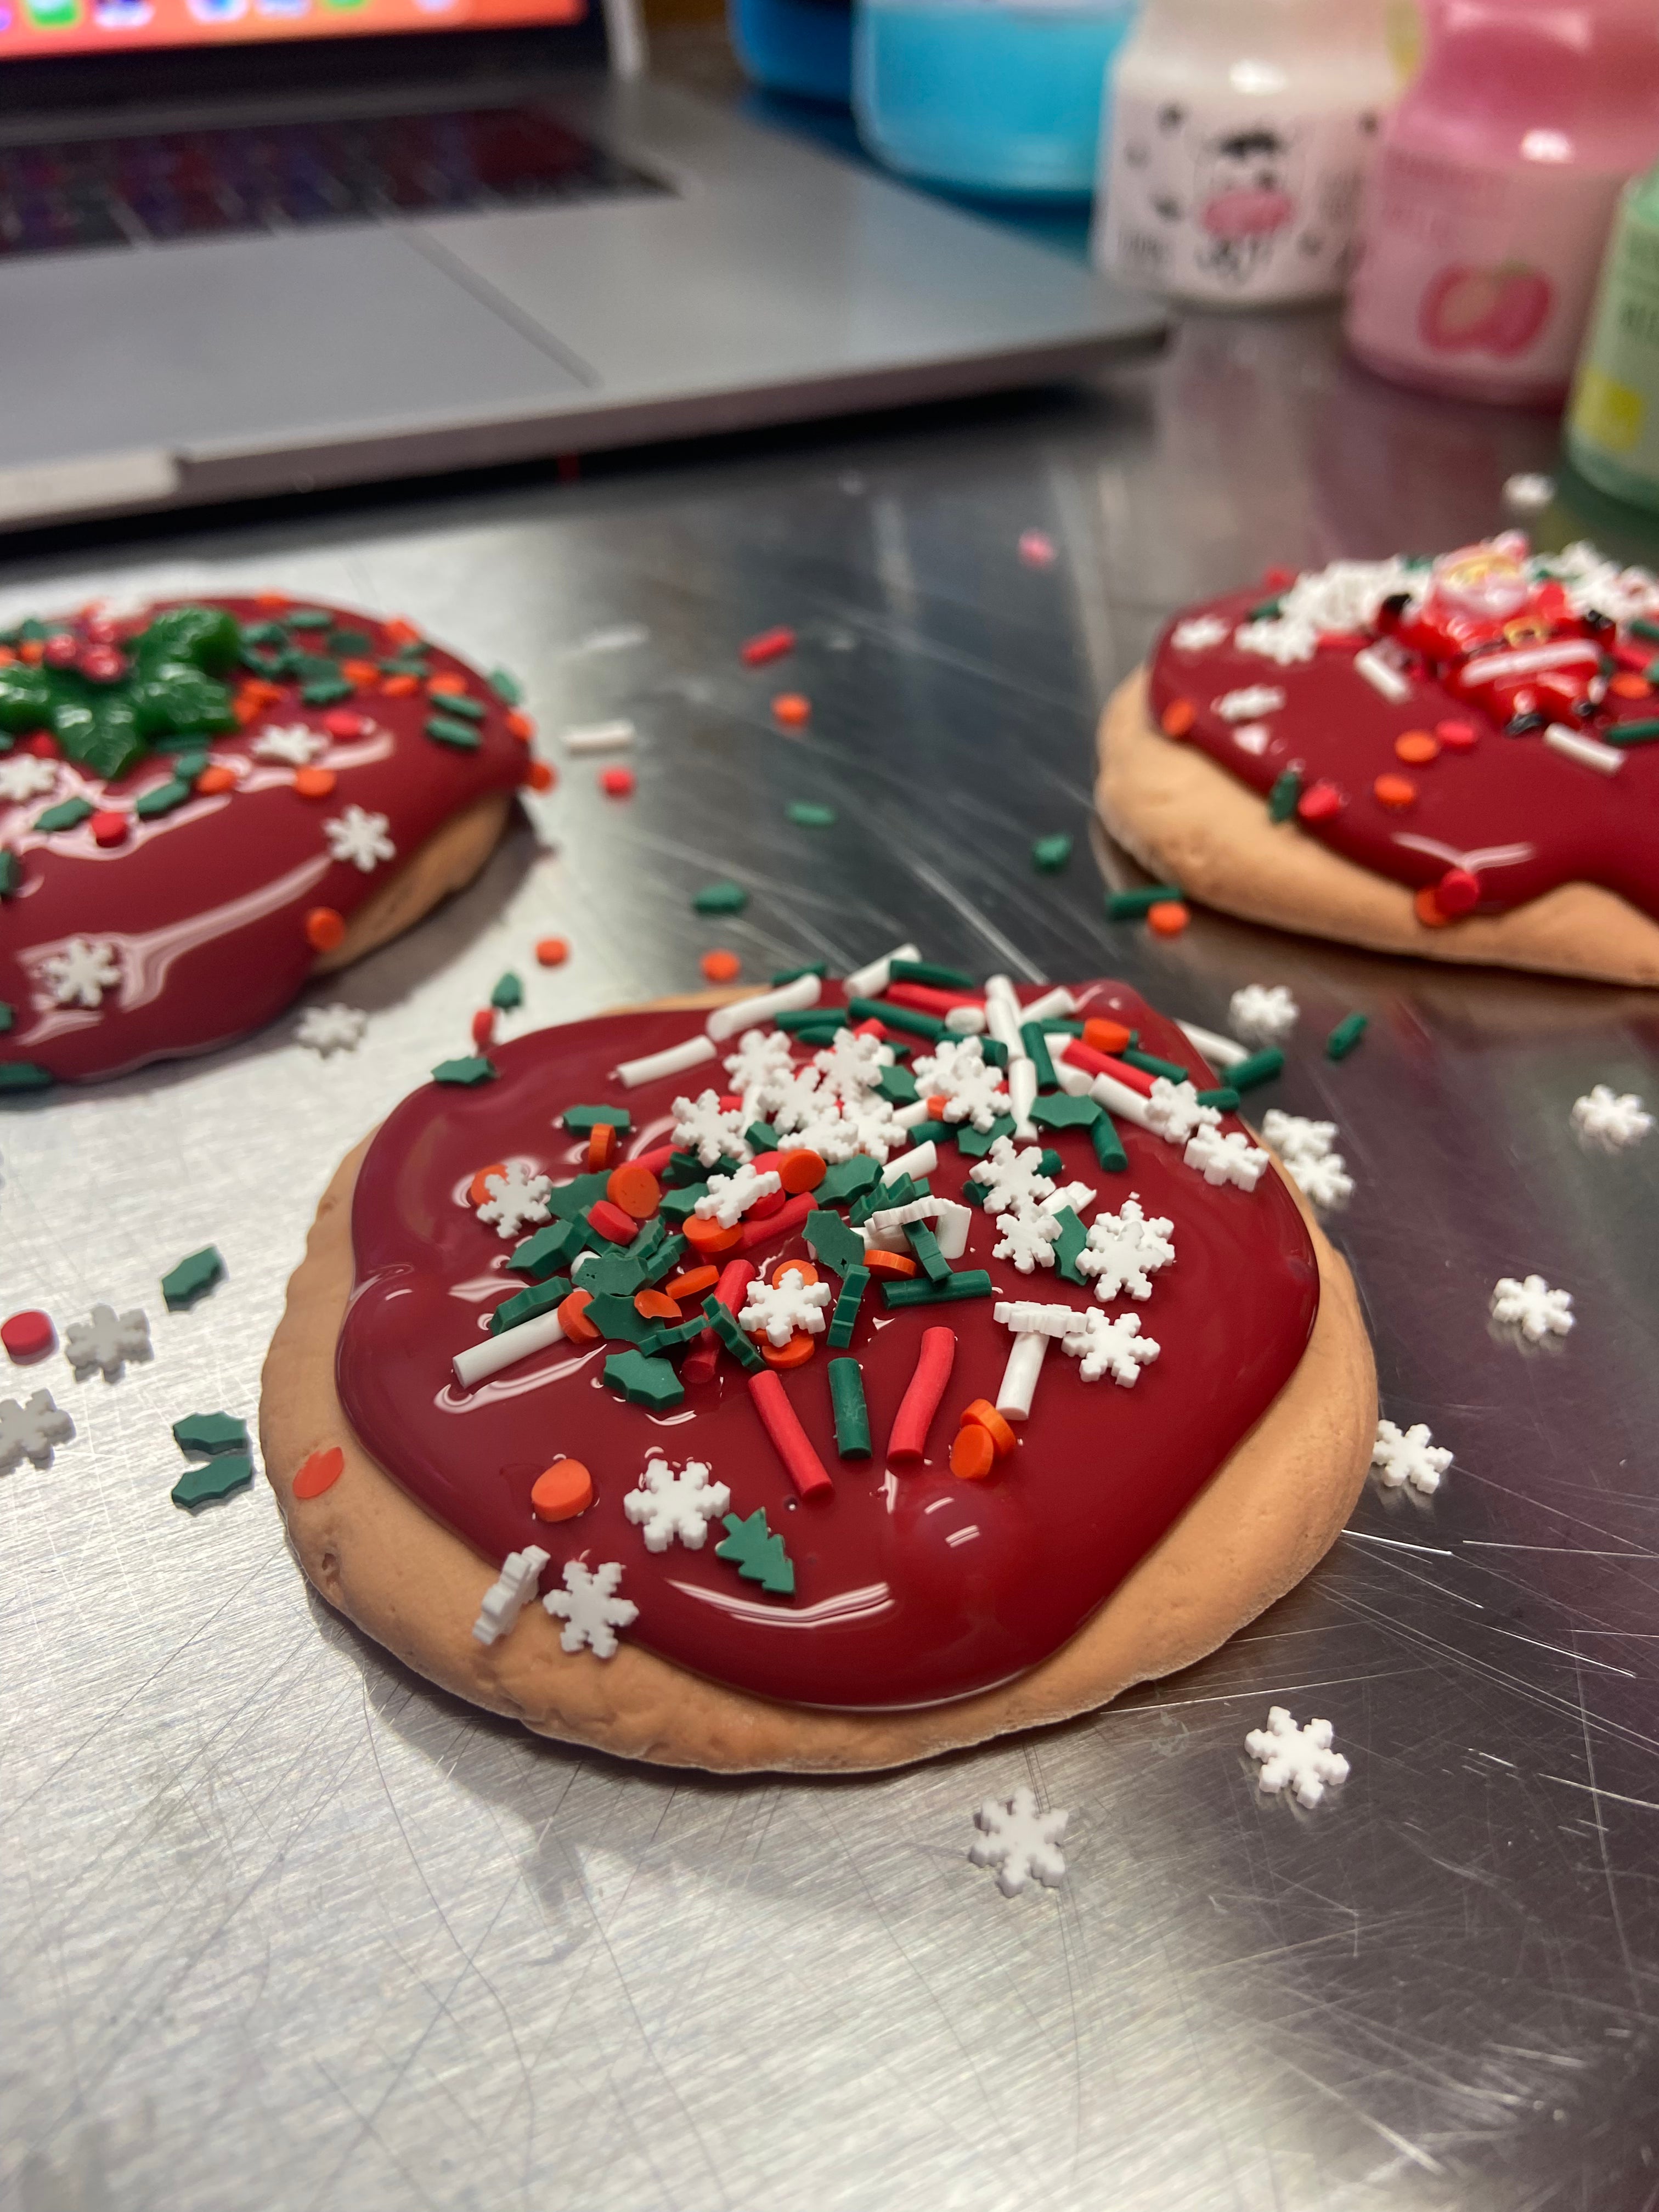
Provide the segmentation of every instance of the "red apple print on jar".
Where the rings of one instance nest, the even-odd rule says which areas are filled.
[[[1553,301],[1550,281],[1540,271],[1523,264],[1510,263],[1489,269],[1453,264],[1439,271],[1425,289],[1419,313],[1419,333],[1425,344],[1440,354],[1476,349],[1505,360],[1522,354],[1541,332]]]

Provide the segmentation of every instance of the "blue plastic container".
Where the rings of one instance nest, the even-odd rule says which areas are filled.
[[[854,42],[854,105],[861,138],[872,154],[897,171],[971,192],[1057,199],[1087,198],[1094,191],[1108,69],[1136,17],[1133,0],[1113,4],[999,4],[999,0],[857,0]]]
[[[728,0],[728,23],[732,41],[744,72],[756,83],[769,90],[847,106],[851,98],[852,52],[852,0]]]

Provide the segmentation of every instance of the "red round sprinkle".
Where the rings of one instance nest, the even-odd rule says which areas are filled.
[[[15,1313],[0,1324],[0,1340],[13,1363],[26,1364],[40,1359],[53,1349],[57,1340],[53,1324],[47,1314],[34,1309]]]
[[[309,1500],[325,1492],[337,1480],[343,1469],[343,1451],[339,1446],[330,1446],[313,1451],[301,1466],[295,1477],[292,1486],[293,1497],[301,1500]]]
[[[589,1208],[586,1218],[594,1231],[609,1242],[622,1243],[631,1243],[638,1232],[639,1224],[635,1218],[609,1200],[600,1199]]]
[[[1288,589],[1296,580],[1296,572],[1279,566],[1268,568],[1264,573],[1262,580],[1263,587],[1270,592],[1282,592]]]
[[[46,665],[55,668],[65,668],[74,665],[80,655],[81,648],[79,641],[71,632],[57,632],[45,641],[42,658]]]
[[[569,950],[568,940],[558,937],[549,937],[538,941],[535,947],[535,954],[539,963],[544,966],[556,966],[562,963],[568,957]]]
[[[1328,819],[1340,811],[1344,802],[1338,788],[1329,781],[1321,781],[1315,783],[1304,792],[1297,802],[1297,813],[1304,820],[1313,822]]]
[[[362,736],[368,726],[366,719],[362,714],[349,708],[333,708],[324,714],[321,720],[323,730],[333,738],[346,739]]]
[[[1445,749],[1455,751],[1466,751],[1473,749],[1478,740],[1479,732],[1475,726],[1468,721],[1457,719],[1447,719],[1437,721],[1434,726],[1434,734]]]
[[[54,737],[47,732],[36,732],[19,741],[18,750],[42,758],[55,758],[59,757],[59,750]]]
[[[336,949],[343,940],[346,929],[344,919],[337,911],[330,908],[320,906],[309,910],[305,918],[304,931],[308,943],[319,952],[326,952]]]
[[[530,759],[526,765],[522,780],[532,790],[542,792],[552,788],[556,781],[556,772],[550,764],[538,759]]]
[[[481,1050],[492,1042],[495,1029],[495,1008],[486,1007],[476,1012],[471,1020],[471,1030],[474,1045]]]
[[[118,680],[125,672],[126,664],[125,657],[112,643],[94,643],[88,646],[81,655],[78,663],[80,672],[88,680],[102,683]]]
[[[625,797],[632,795],[635,788],[635,778],[632,770],[625,766],[611,766],[601,770],[598,778],[600,789],[607,795],[613,797]]]
[[[1480,888],[1478,875],[1465,868],[1455,866],[1448,869],[1435,888],[1436,902],[1442,913],[1449,916],[1461,915],[1472,910],[1480,900]]]
[[[118,847],[125,842],[131,824],[128,817],[125,813],[113,810],[99,810],[90,817],[89,827],[93,838],[100,847],[108,848]]]

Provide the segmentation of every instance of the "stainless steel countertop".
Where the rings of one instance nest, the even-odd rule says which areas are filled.
[[[575,761],[463,897],[322,993],[368,1010],[363,1048],[320,1064],[278,1025],[216,1057],[28,1104],[0,1118],[0,1309],[145,1305],[156,1355],[114,1386],[42,1370],[81,1430],[52,1468],[4,1478],[4,1798],[0,1803],[0,2201],[34,2212],[335,2206],[641,2212],[1359,2207],[1620,2212],[1659,2203],[1653,2014],[1659,2000],[1656,1188],[1659,1140],[1615,1159],[1577,1149],[1567,1109],[1596,1079],[1659,1097],[1655,1000],[1613,990],[1422,968],[1303,944],[1203,914],[1172,944],[1102,920],[1101,881],[1135,878],[1086,827],[1095,713],[1170,608],[1279,563],[1455,543],[1498,525],[1508,472],[1549,465],[1553,425],[1396,395],[1343,366],[1319,317],[1188,323],[1166,361],[1114,374],[1095,394],[634,463],[602,476],[201,530],[99,564],[63,554],[0,565],[8,605],[63,605],[96,584],[260,582],[405,613],[463,651],[520,671],[544,731],[626,713],[640,726],[637,796],[611,803]],[[1303,1587],[1207,1662],[1076,1723],[884,1778],[785,1784],[647,1771],[542,1743],[434,1692],[328,1613],[298,1573],[264,1485],[194,1519],[172,1507],[174,1418],[219,1407],[253,1418],[261,1357],[317,1197],[342,1152],[444,1053],[510,963],[538,1024],[697,982],[697,953],[728,943],[754,977],[800,957],[855,963],[910,935],[939,959],[1036,977],[1117,971],[1173,1011],[1218,1025],[1237,983],[1288,981],[1305,1011],[1278,1102],[1338,1120],[1359,1191],[1333,1228],[1358,1275],[1389,1415],[1428,1421],[1457,1461],[1433,1502],[1365,1492],[1337,1547]],[[966,1858],[974,1807],[1026,1781],[1073,1814],[1064,1887],[1008,1901]],[[1275,1701],[1331,1718],[1353,1775],[1316,1814],[1259,1796],[1242,1741]],[[1572,1337],[1528,1357],[1488,1333],[1492,1281],[1533,1269],[1575,1293]],[[161,1271],[211,1239],[229,1279],[190,1315],[164,1311]],[[801,634],[792,662],[747,672],[737,642],[779,621]],[[690,892],[717,874],[750,888],[741,919],[696,920]],[[1372,1018],[1361,1049],[1334,1066],[1319,1040],[1352,1006]],[[814,699],[811,727],[781,735],[766,702],[786,682]],[[1030,839],[1065,829],[1078,844],[1064,875],[1033,873]],[[788,828],[794,798],[838,805],[834,830]],[[1052,568],[1023,566],[1015,543],[1033,527],[1054,541]],[[531,945],[567,933],[569,965],[538,969]]]

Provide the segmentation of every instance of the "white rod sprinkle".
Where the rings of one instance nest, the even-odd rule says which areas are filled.
[[[1622,750],[1599,742],[1559,723],[1551,723],[1543,732],[1543,742],[1553,750],[1603,774],[1611,775],[1624,768],[1626,756]]]
[[[568,752],[574,754],[588,754],[625,747],[634,744],[636,735],[635,726],[629,719],[620,718],[610,721],[569,729],[563,733],[562,743]]]
[[[774,1019],[778,1013],[805,1010],[817,1004],[822,995],[822,981],[817,975],[808,974],[787,985],[715,1009],[710,1013],[705,1026],[708,1037],[720,1042]]]
[[[1236,1065],[1250,1056],[1249,1048],[1222,1035],[1192,1023],[1181,1021],[1176,1024],[1193,1044],[1216,1067],[1224,1069]]]
[[[1037,1080],[1035,1065],[1030,1058],[1022,1054],[1018,1057],[1011,1056],[1007,1074],[1010,1109],[1015,1121],[1015,1138],[1023,1140],[1035,1138],[1036,1132],[1030,1115],[1037,1094]]]
[[[629,1088],[665,1077],[678,1074],[716,1056],[716,1044],[705,1034],[696,1034],[678,1045],[619,1064],[614,1072],[620,1083]]]
[[[1055,986],[1036,1000],[1024,1006],[1022,1011],[1022,1020],[1028,1023],[1052,1018],[1072,1018],[1079,1012],[1079,1002],[1066,987]]]
[[[455,1355],[453,1363],[458,1382],[465,1389],[533,1353],[565,1340],[557,1309],[483,1339]]]
[[[1095,1078],[1088,1094],[1113,1114],[1132,1121],[1143,1128],[1151,1128],[1146,1097],[1109,1074],[1102,1073]]]
[[[996,1398],[996,1410],[1006,1420],[1020,1423],[1029,1418],[1036,1386],[1050,1340],[1046,1333],[1030,1332],[1015,1335]]]
[[[1412,689],[1409,680],[1390,661],[1380,655],[1375,647],[1368,647],[1353,656],[1352,666],[1385,700],[1393,704],[1402,704],[1411,697]]]
[[[937,1170],[939,1164],[937,1146],[933,1140],[929,1139],[885,1164],[883,1172],[884,1182],[900,1173],[908,1173],[914,1176],[929,1176]]]
[[[844,978],[844,988],[847,997],[879,997],[890,982],[891,964],[897,960],[915,961],[922,957],[919,947],[908,942]]]

